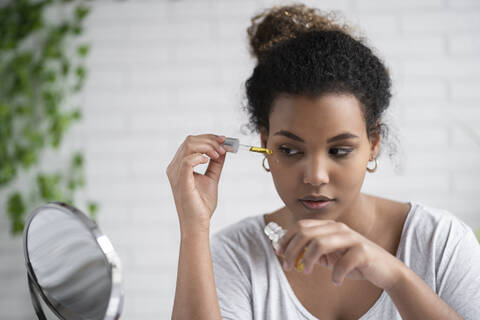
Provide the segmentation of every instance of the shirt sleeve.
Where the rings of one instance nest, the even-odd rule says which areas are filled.
[[[437,286],[438,290],[437,294],[462,317],[467,320],[472,319],[478,319],[480,312],[480,245],[472,230],[468,225],[464,224],[463,233],[460,237],[460,241],[452,241],[451,245],[447,244],[443,252],[437,275]]]
[[[238,249],[232,244],[227,244],[220,238],[213,237],[212,242],[211,251],[214,270],[214,275],[216,288],[222,319],[228,320],[247,319],[252,319],[252,303],[251,284],[246,269],[248,265],[247,261],[243,261],[244,257],[249,255],[240,255]]]

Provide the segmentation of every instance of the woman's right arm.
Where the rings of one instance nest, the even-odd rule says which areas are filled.
[[[166,170],[172,189],[180,225],[180,231],[181,237],[175,297],[172,315],[172,319],[221,319],[221,315],[216,290],[210,248],[210,220],[217,205],[218,185],[226,154],[222,144],[226,137],[210,134],[194,136],[188,136],[179,148],[176,154]],[[204,175],[194,172],[194,167],[202,163],[207,163],[208,159],[203,154],[209,154],[210,162]]]
[[[181,240],[179,258],[177,276],[177,281],[174,305],[172,315],[172,319],[221,319],[220,309],[216,292],[212,262],[209,243],[209,233],[201,230],[193,230],[181,235]]]

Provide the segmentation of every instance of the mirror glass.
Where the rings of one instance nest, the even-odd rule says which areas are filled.
[[[43,300],[52,310],[55,314],[64,319],[116,319],[119,315],[123,299],[120,288],[119,260],[109,240],[87,216],[76,209],[64,204],[54,203],[49,203],[32,212],[27,222],[24,234],[24,247],[29,279]]]

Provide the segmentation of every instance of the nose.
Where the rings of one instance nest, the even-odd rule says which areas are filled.
[[[329,183],[329,178],[327,165],[326,161],[317,156],[318,157],[312,157],[306,166],[303,182],[307,184],[310,184],[314,186],[318,186]]]

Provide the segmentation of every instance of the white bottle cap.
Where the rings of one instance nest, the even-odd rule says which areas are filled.
[[[272,242],[273,248],[274,246],[275,252],[278,248],[278,241],[287,233],[287,229],[284,229],[274,222],[270,222],[264,227],[264,232]]]
[[[237,153],[239,146],[239,139],[236,138],[226,137],[224,142],[223,145],[230,146],[233,151],[227,150],[225,151],[234,152],[232,153]],[[230,149],[229,147],[228,149]]]

